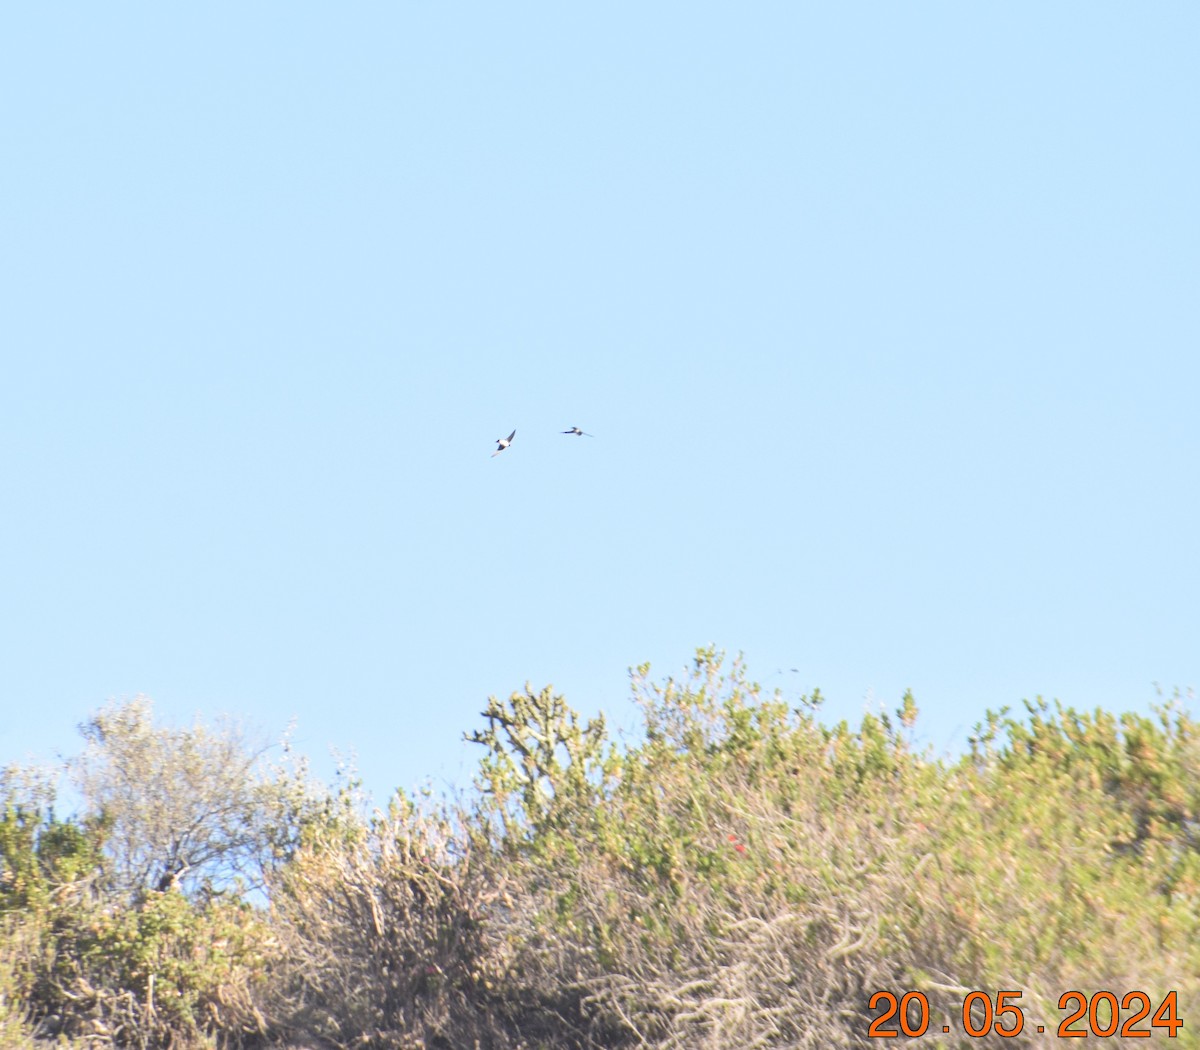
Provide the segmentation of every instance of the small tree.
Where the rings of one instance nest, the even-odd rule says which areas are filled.
[[[499,804],[501,817],[509,831],[516,830],[510,822],[510,799],[515,799],[521,819],[529,829],[542,829],[552,813],[592,807],[597,803],[595,784],[616,759],[607,739],[603,715],[582,725],[578,714],[549,685],[536,694],[527,682],[524,693],[514,692],[506,702],[489,696],[487,709],[481,714],[488,722],[487,728],[463,735],[466,741],[483,745],[489,751],[481,761],[477,787]]]
[[[186,729],[154,726],[152,702],[143,696],[127,702],[110,704],[80,727],[88,746],[72,768],[88,814],[103,822],[108,831],[103,867],[109,890],[136,900],[148,892],[179,889],[192,896],[240,885],[244,888],[260,887],[264,871],[293,850],[312,803],[304,781],[303,771],[265,768],[266,745],[250,741],[237,725],[225,722],[212,729],[198,722]]]

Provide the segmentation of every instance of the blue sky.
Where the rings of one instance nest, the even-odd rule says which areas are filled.
[[[1155,689],[1200,682],[1200,436],[1199,9],[1193,4],[615,3],[19,5],[0,16],[0,348],[0,763],[75,749],[74,725],[108,698],[148,694],[172,721],[231,711],[275,734],[295,717],[298,745],[327,770],[330,745],[351,753],[377,796],[428,776],[465,780],[475,755],[460,740],[491,695],[552,682],[576,707],[631,725],[626,669],[649,660],[657,677],[679,671],[700,644],[745,652],[753,676],[796,694],[820,686],[832,720],[915,690],[924,742],[957,749],[985,710],[1041,693],[1083,707],[1145,708]],[[495,439],[517,428],[513,448],[492,459]]]

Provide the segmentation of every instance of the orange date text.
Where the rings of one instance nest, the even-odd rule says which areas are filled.
[[[943,1033],[960,1030],[970,1037],[979,1038],[994,1033],[1002,1037],[1017,1037],[1030,1025],[1040,1034],[1047,1030],[1047,1023],[1029,1022],[1018,1002],[1024,993],[1014,990],[1001,990],[992,995],[983,991],[970,991],[964,996],[958,1016],[939,1026],[931,1016],[928,998],[921,991],[910,991],[899,994],[882,990],[871,995],[869,1007],[870,1012],[882,1011],[871,1020],[867,1035],[873,1038],[917,1037],[927,1034],[932,1024]],[[1118,1000],[1117,994],[1106,990],[1097,991],[1090,996],[1072,989],[1062,994],[1058,1001],[1058,1009],[1065,1012],[1054,1030],[1059,1038],[1110,1037],[1149,1037],[1156,1033],[1173,1039],[1184,1025],[1177,1012],[1177,991],[1168,991],[1155,1009],[1150,996],[1141,991],[1130,991]]]

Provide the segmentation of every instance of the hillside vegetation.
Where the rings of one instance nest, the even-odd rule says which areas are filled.
[[[682,679],[652,682],[646,667],[633,674],[643,732],[617,747],[601,718],[585,721],[549,688],[492,700],[468,738],[481,746],[475,786],[453,802],[397,793],[384,810],[365,811],[351,783],[335,791],[313,783],[300,759],[258,745],[234,725],[162,728],[144,699],[102,709],[84,728],[85,750],[67,769],[82,804],[68,817],[55,810],[55,771],[9,769],[0,781],[0,1047],[24,1048],[56,1040],[76,1046],[246,1048],[268,1046],[529,1050],[879,1047],[869,1025],[888,1011],[874,992],[922,992],[930,1010],[923,1047],[1059,1046],[1060,995],[1076,989],[1090,1006],[1074,1029],[1104,1031],[1111,1003],[1141,991],[1150,1009],[1139,1022],[1135,995],[1116,1018],[1176,1047],[1200,1047],[1200,739],[1197,723],[1175,702],[1147,717],[1030,703],[1022,715],[987,712],[965,756],[951,763],[917,752],[911,742],[918,709],[907,693],[896,713],[829,728],[818,721],[819,693],[794,704],[762,691],[713,650],[701,650]],[[1019,991],[1026,1029],[1017,1038],[963,1034],[963,1002],[977,989],[999,1010],[998,991]],[[986,1032],[984,997],[974,997],[967,1020]],[[906,1025],[919,1023],[918,998],[910,996]]]

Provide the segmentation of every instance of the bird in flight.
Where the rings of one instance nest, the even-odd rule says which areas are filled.
[[[507,438],[496,439],[498,447],[496,451],[492,453],[492,457],[494,457],[510,446],[515,436],[516,430],[514,429]]]
[[[562,432],[563,434],[583,436],[595,436],[582,430],[578,427],[573,427],[570,429]]]

